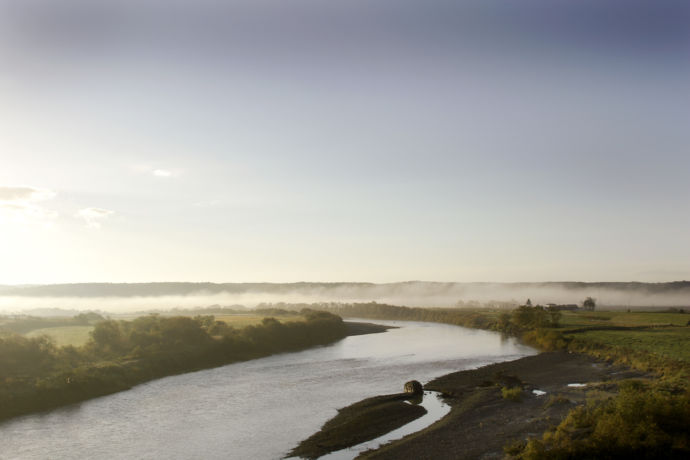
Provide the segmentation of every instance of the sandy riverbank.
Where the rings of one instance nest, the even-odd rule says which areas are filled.
[[[563,352],[549,352],[508,362],[498,363],[475,369],[448,374],[426,384],[425,389],[438,391],[444,394],[445,400],[451,407],[451,412],[441,420],[425,429],[374,451],[363,454],[360,458],[375,459],[458,459],[503,458],[503,446],[514,440],[542,434],[548,427],[556,424],[576,405],[585,403],[585,390],[596,388],[603,396],[616,391],[615,381],[626,378],[641,377],[641,373],[593,359],[585,355]],[[352,440],[351,445],[376,437],[382,431],[376,427],[382,422],[392,430],[410,421],[409,415],[400,418],[395,410],[379,406],[375,418],[368,418],[365,410],[371,410],[371,405],[365,402],[378,400],[371,398],[341,410],[351,420],[357,420],[358,429],[348,426],[348,437]],[[327,450],[330,443],[343,447],[342,443],[330,442],[338,437],[338,415],[325,425],[321,431],[309,439]],[[504,398],[500,389],[518,386],[524,390],[519,401]],[[569,384],[585,384],[585,386],[569,386]],[[545,393],[538,396],[533,389]]]

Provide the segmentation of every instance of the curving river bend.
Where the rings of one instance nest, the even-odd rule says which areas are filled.
[[[415,379],[425,382],[450,372],[535,354],[534,350],[496,333],[434,323],[383,321],[373,322],[399,327],[383,333],[348,337],[332,345],[294,353],[289,353],[151,381],[129,390],[45,413],[25,416],[0,424],[0,459],[279,459],[300,441],[317,431],[323,423],[336,414],[336,409],[374,395],[401,392],[404,381]]]

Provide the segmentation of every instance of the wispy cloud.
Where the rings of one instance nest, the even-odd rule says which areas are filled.
[[[29,219],[34,220],[45,221],[54,219],[58,217],[58,213],[54,211],[37,204],[37,202],[49,200],[53,199],[57,194],[51,190],[25,186],[0,186],[0,209],[7,211],[14,220],[25,220]]]
[[[220,200],[216,199],[212,199],[210,200],[197,202],[193,204],[194,206],[204,208],[208,208],[220,206],[222,204]]]
[[[174,175],[172,171],[163,169],[157,169],[153,170],[152,174],[157,177],[171,177]]]
[[[86,223],[87,227],[96,229],[101,228],[101,221],[105,219],[114,214],[114,211],[106,209],[91,207],[82,209],[77,212],[76,217],[83,219]]]
[[[139,174],[149,175],[160,178],[173,178],[178,176],[181,174],[181,170],[175,169],[155,167],[151,165],[145,164],[140,164],[131,166],[131,170],[136,173]]]
[[[16,203],[45,200],[54,198],[56,194],[51,190],[35,188],[33,187],[0,186],[0,203]]]

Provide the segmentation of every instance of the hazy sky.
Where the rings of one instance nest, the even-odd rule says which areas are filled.
[[[415,279],[450,281],[630,280],[651,281],[690,279],[690,8],[685,1],[356,0],[106,1],[0,0],[0,284],[96,281],[391,281]]]

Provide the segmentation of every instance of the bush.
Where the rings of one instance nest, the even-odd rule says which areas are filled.
[[[526,446],[527,442],[523,440],[517,439],[504,446],[503,449],[504,453],[510,456],[516,456],[522,453]]]
[[[541,440],[530,440],[519,458],[530,459],[594,458],[628,458],[645,459],[668,458],[690,458],[690,435],[687,429],[690,424],[690,392],[686,391],[676,394],[666,391],[660,385],[649,385],[636,380],[621,383],[619,396],[573,409],[554,431],[546,433]]]
[[[521,401],[523,394],[523,389],[518,386],[516,387],[502,387],[501,392],[504,399],[515,401]]]

